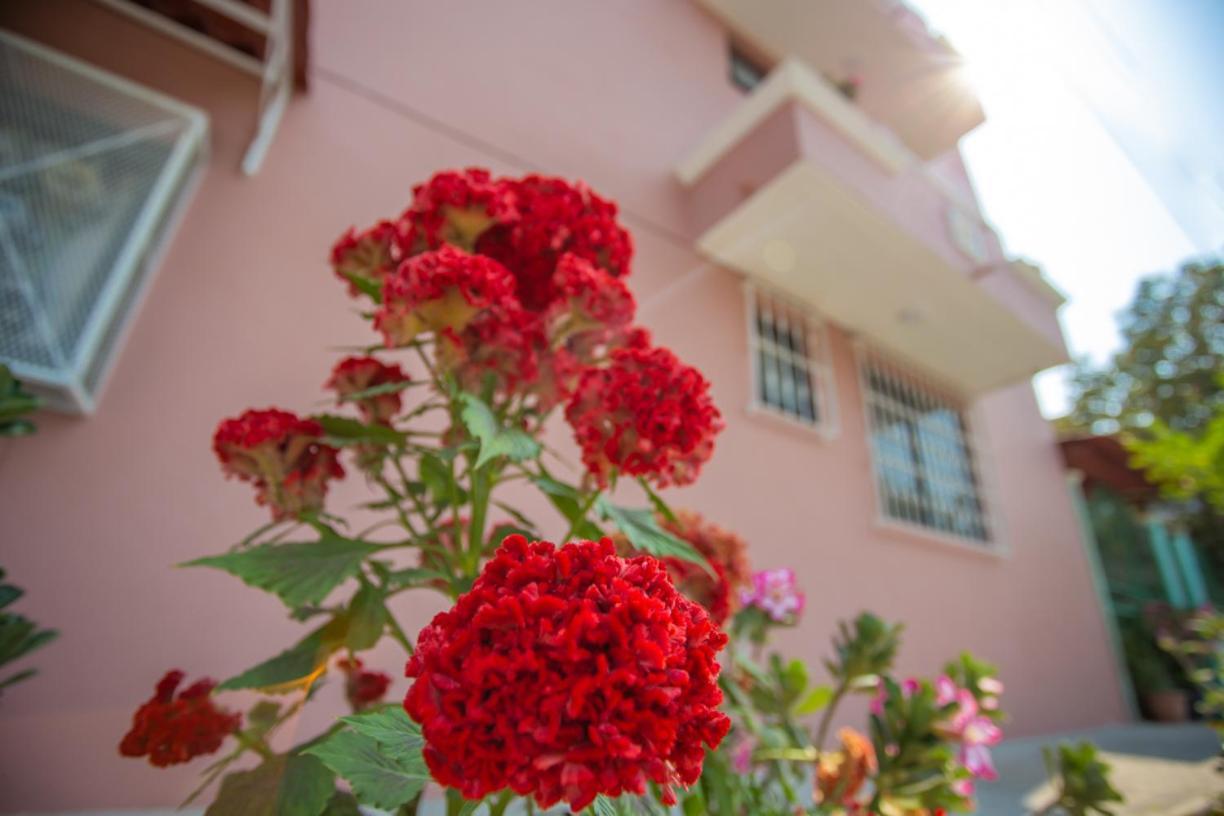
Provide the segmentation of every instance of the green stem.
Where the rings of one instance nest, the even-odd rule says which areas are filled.
[[[583,503],[562,540],[562,544],[570,541],[576,532],[581,522],[587,521],[587,515],[600,496],[602,491],[596,489],[587,500]]]
[[[489,803],[489,810],[490,816],[503,816],[507,808],[514,796],[513,791],[507,789],[493,802]]]
[[[474,568],[479,565],[480,558],[484,550],[484,531],[491,493],[491,480],[490,465],[486,466],[472,472],[470,479],[471,499],[472,509],[469,524],[469,552]]]
[[[826,738],[835,712],[842,699],[847,692],[849,687],[848,681],[844,679],[839,683],[822,716],[816,735],[815,745],[818,751],[824,751]]]
[[[245,748],[254,751],[259,754],[262,759],[267,760],[272,758],[276,755],[266,744],[262,738],[256,737],[242,731],[237,731],[234,735],[238,742]]]

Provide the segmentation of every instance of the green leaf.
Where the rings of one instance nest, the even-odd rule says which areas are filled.
[[[30,668],[10,676],[0,681],[0,690],[16,684],[37,675],[37,669]]]
[[[460,807],[456,816],[472,816],[476,811],[486,800],[483,798],[478,800],[473,800],[465,799]]]
[[[348,793],[336,791],[320,816],[364,816],[360,810],[356,798]]]
[[[464,404],[461,414],[461,418],[471,434],[480,442],[480,450],[473,468],[478,469],[491,460],[500,456],[505,456],[513,461],[520,461],[533,458],[539,454],[540,444],[528,434],[518,429],[501,427],[491,409],[476,396],[466,393],[460,396]]]
[[[24,592],[20,588],[10,585],[0,585],[0,609],[4,608],[23,596]]]
[[[662,558],[675,558],[697,564],[709,571],[710,568],[705,558],[686,542],[664,531],[658,524],[651,510],[627,508],[616,505],[601,498],[596,505],[602,516],[613,523],[626,537],[635,549]]]
[[[378,742],[387,756],[397,761],[410,761],[419,755],[423,745],[423,740],[419,727],[407,715],[401,704],[391,704],[340,718],[357,732]]]
[[[426,453],[421,456],[418,467],[419,478],[435,502],[442,506],[449,506],[454,503],[463,504],[467,503],[467,493],[455,482],[450,468],[442,458],[430,453]]]
[[[387,573],[384,579],[384,583],[388,591],[394,591],[402,588],[428,585],[436,581],[448,582],[449,578],[447,574],[440,571],[422,568],[405,568],[400,570],[391,571]]]
[[[369,297],[376,303],[381,303],[382,299],[382,287],[381,282],[353,272],[344,272],[343,275],[356,288],[363,294]]]
[[[340,537],[323,529],[319,541],[281,544],[266,544],[187,562],[184,566],[208,566],[224,570],[237,577],[250,586],[272,592],[282,599],[291,609],[320,602],[339,584],[357,574],[363,561],[378,550],[377,545]]]
[[[675,523],[677,519],[674,513],[667,503],[652,488],[647,480],[639,477],[638,482],[646,494],[655,512],[664,519],[669,522]]]
[[[387,622],[388,614],[380,592],[370,584],[364,583],[354,596],[349,607],[349,623],[346,639],[346,646],[353,651],[361,651],[373,647],[382,635]]]
[[[350,730],[342,730],[305,750],[318,758],[333,771],[349,782],[360,803],[388,810],[393,810],[410,801],[419,794],[431,777],[418,750],[411,758],[398,759],[390,755],[374,737]]]
[[[601,794],[597,796],[590,806],[591,812],[598,816],[618,816],[618,808],[611,799]]]
[[[603,532],[589,521],[579,518],[582,514],[583,496],[576,488],[553,479],[547,475],[532,478],[533,482],[548,498],[561,515],[575,527],[575,535],[583,539],[598,540],[603,536]]]
[[[261,700],[254,705],[246,715],[247,731],[257,735],[265,735],[276,722],[280,712],[280,704],[270,700]]]
[[[347,617],[336,617],[298,642],[295,646],[220,684],[217,690],[259,689],[271,694],[284,694],[310,685],[325,669],[330,656],[344,643],[348,627]]]
[[[403,381],[387,382],[354,392],[344,394],[339,398],[339,402],[357,402],[379,396],[397,393],[412,387],[425,384],[424,382],[419,381],[401,380]]]
[[[388,426],[379,424],[367,424],[353,418],[336,415],[328,415],[324,414],[311,417],[320,424],[331,442],[339,444],[371,443],[387,445],[402,445],[407,439],[406,435]]]
[[[831,686],[824,685],[813,687],[809,693],[796,703],[793,710],[795,715],[802,716],[812,714],[823,709],[831,702],[834,692]]]
[[[252,770],[228,774],[223,780],[215,800],[206,811],[205,816],[320,816],[335,793],[334,775],[315,757],[299,755],[273,757]]]

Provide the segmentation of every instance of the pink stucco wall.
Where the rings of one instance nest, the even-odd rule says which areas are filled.
[[[313,89],[292,104],[261,175],[244,179],[236,169],[252,123],[255,89],[251,79],[82,0],[12,0],[0,6],[0,23],[202,107],[212,115],[212,164],[130,335],[97,414],[87,420],[44,415],[38,437],[0,443],[0,561],[29,593],[20,609],[64,634],[35,660],[43,674],[0,700],[0,811],[174,804],[192,787],[196,766],[161,772],[118,757],[114,748],[134,709],[166,667],[225,677],[283,648],[298,632],[275,601],[217,572],[174,570],[172,564],[223,549],[263,519],[244,487],[221,479],[207,445],[215,420],[250,405],[312,409],[332,358],[325,348],[365,341],[368,335],[323,263],[331,240],[346,226],[400,211],[414,182],[443,167],[480,164],[505,173],[536,169],[582,178],[621,202],[638,244],[634,276],[644,324],[707,374],[729,423],[699,485],[670,496],[745,534],[757,566],[795,565],[810,600],[804,626],[782,638],[782,647],[813,661],[824,653],[835,620],[866,609],[909,622],[902,671],[930,672],[963,647],[1001,664],[1016,735],[1120,720],[1124,709],[1053,441],[1026,383],[992,394],[978,406],[1010,553],[990,556],[877,524],[863,414],[849,338],[831,333],[841,433],[828,441],[746,412],[750,389],[741,285],[733,274],[709,267],[695,254],[685,197],[670,174],[677,160],[741,100],[726,80],[724,32],[689,3],[435,3],[392,0],[321,0],[315,7]],[[394,608],[409,630],[424,623],[435,602],[407,595]],[[339,707],[334,687],[298,726],[304,735],[318,730]],[[334,495],[339,509],[359,501],[363,488],[352,479]],[[370,660],[398,674],[400,657],[389,649]]]

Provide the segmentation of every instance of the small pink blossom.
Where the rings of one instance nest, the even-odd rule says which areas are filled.
[[[739,774],[746,774],[750,772],[752,768],[752,758],[756,745],[756,741],[750,737],[745,737],[738,742],[731,753],[731,765],[734,771]]]
[[[797,588],[797,580],[794,572],[790,567],[759,571],[753,575],[751,588],[741,590],[741,601],[744,606],[757,606],[773,620],[780,623],[796,623],[805,605],[805,594]]]

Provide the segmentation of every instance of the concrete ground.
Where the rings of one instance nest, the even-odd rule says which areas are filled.
[[[1090,740],[1100,748],[1106,762],[1112,766],[1114,785],[1128,800],[1112,810],[1119,816],[1189,816],[1206,812],[1211,802],[1224,793],[1224,775],[1217,771],[1219,744],[1214,733],[1200,724],[1162,725],[1144,723],[1114,726],[1088,731],[1006,741],[993,752],[1001,781],[979,785],[979,813],[985,816],[1027,816],[1052,798],[1041,753],[1042,746],[1068,741]]]

